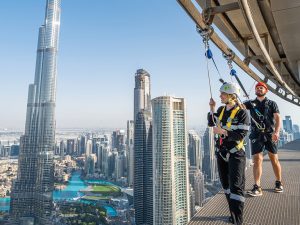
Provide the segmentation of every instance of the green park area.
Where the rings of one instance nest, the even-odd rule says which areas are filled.
[[[121,192],[120,188],[117,187],[112,185],[93,185],[92,187],[92,191],[93,193],[97,193],[101,194],[108,195],[116,193],[120,193]]]
[[[81,191],[86,195],[81,198],[83,200],[91,201],[104,200],[108,200],[112,197],[120,197],[122,194],[122,192],[120,188],[114,185],[106,184],[88,184],[88,188],[87,189]]]
[[[103,196],[84,196],[80,199],[85,200],[95,200],[93,201],[102,200],[107,200],[110,198]]]

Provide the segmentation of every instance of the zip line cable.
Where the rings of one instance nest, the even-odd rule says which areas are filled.
[[[212,89],[210,73],[209,66],[209,59],[213,59],[213,57],[212,53],[209,47],[209,41],[211,34],[212,36],[213,31],[212,27],[209,27],[205,29],[201,29],[197,26],[196,25],[196,29],[198,33],[202,36],[204,45],[205,47],[205,53],[207,72],[208,81],[209,85],[211,101],[213,99],[212,94]],[[211,112],[211,116],[213,124],[216,126],[216,123],[214,117],[214,112]],[[220,78],[219,80],[222,82],[223,80],[221,77],[221,75],[218,70],[214,61],[214,59],[213,61],[215,66],[219,74]]]
[[[209,84],[210,94],[211,100],[212,98],[212,94],[211,81],[210,77],[209,64],[208,58],[206,55],[205,59],[206,58],[207,74]]]
[[[202,29],[197,26],[196,25],[196,29],[199,34],[200,34],[203,39],[203,42],[205,46],[205,55],[207,59],[207,61],[209,61],[208,59],[212,59],[214,66],[216,69],[219,76],[219,81],[222,83],[224,83],[224,81],[221,74],[213,57],[213,54],[211,50],[210,51],[209,43],[210,37],[213,33],[214,31],[212,27],[210,26],[204,29]],[[209,67],[207,67],[207,68],[209,72]]]
[[[249,97],[253,89],[256,82],[256,80],[254,80],[253,84],[249,90],[248,92],[249,94]]]
[[[224,53],[223,52],[223,56],[227,61],[227,63],[230,69],[230,73],[231,77],[234,76],[245,95],[244,97],[246,97],[250,102],[252,106],[249,95],[244,87],[242,83],[237,75],[237,73],[235,69],[233,69],[232,62],[233,58],[235,57],[235,53],[230,49],[229,50],[230,53],[228,55]],[[258,123],[251,115],[249,115],[251,119],[259,130],[264,130],[265,128],[265,126],[263,122],[263,126]],[[242,102],[239,96],[237,96],[241,104],[242,104]],[[255,112],[258,116],[262,116],[258,114],[257,110],[256,109]],[[255,83],[254,83],[251,89],[252,89]]]
[[[212,100],[212,89],[210,73],[209,66],[209,59],[212,59],[214,65],[216,69],[219,76],[219,81],[223,84],[225,83],[223,79],[215,61],[213,57],[212,51],[210,50],[209,45],[210,36],[211,36],[213,32],[213,28],[210,26],[204,29],[202,29],[197,26],[196,25],[196,29],[198,33],[202,36],[204,45],[205,45],[205,56],[206,60],[207,74],[210,92],[210,96]],[[247,99],[250,100],[249,96],[241,81],[237,75],[237,73],[235,69],[233,69],[232,62],[233,58],[235,57],[235,53],[230,49],[227,50],[229,50],[229,54],[227,54],[223,53],[223,56],[227,61],[230,71],[230,76],[232,82],[232,77],[235,77],[239,85],[243,91]],[[262,126],[250,115],[251,120],[253,121],[258,129],[263,130],[265,129],[265,126]],[[213,124],[216,125],[216,123],[214,117],[213,112],[211,113]],[[238,98],[239,103],[242,104],[242,102],[239,96],[237,96]]]

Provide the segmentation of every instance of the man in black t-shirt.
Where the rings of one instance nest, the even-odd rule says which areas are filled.
[[[277,143],[279,139],[279,133],[281,125],[281,120],[278,107],[276,102],[272,101],[265,97],[266,93],[268,92],[268,88],[266,84],[262,82],[256,84],[255,90],[257,98],[253,100],[245,102],[244,104],[247,109],[250,110],[251,118],[251,132],[250,136],[251,142],[251,148],[254,162],[253,171],[254,179],[255,183],[252,190],[247,193],[254,197],[262,195],[262,190],[260,181],[262,173],[263,152],[265,149],[268,153],[273,169],[276,178],[274,191],[277,193],[283,192],[283,189],[281,173],[281,167],[280,163],[278,159],[277,148]]]

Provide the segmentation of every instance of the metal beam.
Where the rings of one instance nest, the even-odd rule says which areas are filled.
[[[238,0],[239,3],[245,19],[248,26],[255,38],[256,43],[257,43],[260,48],[265,59],[269,66],[270,66],[273,73],[276,77],[277,81],[283,86],[291,93],[294,95],[295,95],[294,91],[283,81],[274,64],[269,54],[260,37],[253,19],[252,15],[248,2],[248,0]]]
[[[255,60],[259,60],[264,63],[265,63],[264,57],[261,55],[256,55],[254,56],[250,56],[246,57],[243,61],[247,66],[249,65],[251,61]]]
[[[177,1],[191,18],[196,24],[199,28],[203,29],[207,28],[207,27],[200,12],[199,12],[195,6],[191,1],[192,0],[177,0]],[[269,79],[278,87],[274,88],[268,84],[267,84],[270,91],[287,101],[294,104],[299,106],[300,104],[297,103],[290,99],[285,96],[285,93],[290,93],[289,91],[282,88],[282,85],[278,84],[278,82],[270,77]],[[235,56],[233,60],[240,68],[255,80],[258,81],[262,81],[262,79],[252,70],[237,56]],[[230,52],[227,50],[230,49],[224,41],[214,32],[211,36],[211,39],[214,44],[223,52],[228,55]],[[284,95],[280,93],[279,94],[279,90],[283,90],[284,91]],[[295,96],[294,97],[298,99],[298,98],[299,97]]]
[[[240,41],[242,40],[241,38],[243,37],[239,37],[239,36],[233,28],[231,24],[228,21],[228,19],[226,15],[224,14],[218,14],[218,16],[223,22],[223,23],[226,27],[228,31],[229,31],[236,41]],[[206,2],[204,3],[206,3],[204,7],[200,5],[202,4],[201,3],[200,0],[196,0],[197,4],[202,8],[214,7],[218,6],[213,2],[215,1],[210,0],[206,0]]]
[[[213,7],[211,7],[211,11],[212,15],[219,14],[217,13],[222,13],[230,11],[239,9],[239,4],[236,2],[232,3],[231,3],[224,5]]]
[[[239,5],[237,2],[231,3],[224,5],[216,6],[212,7],[212,3],[211,0],[206,0],[206,6],[203,10],[203,12],[202,14],[204,18],[206,24],[212,24],[214,17],[217,14],[224,13],[230,11],[239,9]]]
[[[262,0],[258,1],[257,2],[258,5],[267,28],[270,35],[270,37],[281,59],[286,58],[286,55],[281,41],[280,38],[273,15],[271,7],[271,3],[267,1],[260,1]],[[286,67],[295,83],[299,86],[300,86],[300,80],[298,76],[297,78],[297,74],[293,73],[290,64],[286,63],[283,65]],[[296,93],[299,95],[299,92]]]

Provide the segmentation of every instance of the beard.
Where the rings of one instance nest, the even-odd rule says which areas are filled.
[[[266,93],[260,93],[256,92],[256,94],[258,97],[262,97],[266,95]]]

